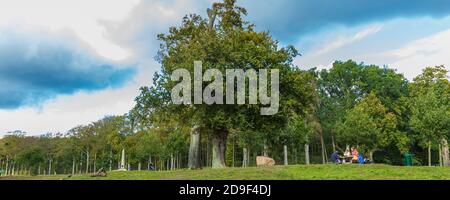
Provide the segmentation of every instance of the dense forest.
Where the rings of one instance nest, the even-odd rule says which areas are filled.
[[[135,98],[135,107],[122,116],[109,116],[90,124],[77,126],[65,133],[49,133],[39,136],[28,136],[21,130],[6,133],[0,141],[0,168],[10,175],[27,174],[60,174],[91,173],[101,168],[112,170],[118,169],[122,151],[124,148],[128,170],[144,170],[153,165],[159,170],[171,170],[183,168],[222,167],[240,167],[255,166],[256,156],[264,155],[274,158],[277,164],[328,164],[331,152],[344,151],[347,146],[353,146],[374,162],[401,166],[404,153],[413,153],[413,165],[450,165],[448,142],[450,138],[450,84],[445,66],[426,67],[420,75],[409,81],[401,74],[390,68],[349,61],[335,61],[330,69],[319,69],[302,70],[293,64],[293,59],[301,54],[292,46],[281,47],[267,32],[254,31],[254,25],[244,20],[246,10],[236,5],[234,0],[226,0],[222,3],[215,3],[208,11],[208,19],[194,14],[184,17],[180,27],[171,27],[167,34],[158,35],[160,48],[156,59],[161,63],[161,69],[155,76],[151,86],[141,88],[141,94]],[[178,105],[171,104],[170,93],[176,82],[171,80],[170,75],[175,69],[184,68],[193,71],[193,63],[198,60],[203,61],[204,69],[217,69],[223,72],[227,69],[280,69],[280,111],[271,117],[258,114],[262,105],[208,105],[204,104]]]

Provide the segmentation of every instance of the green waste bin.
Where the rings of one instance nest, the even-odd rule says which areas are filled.
[[[412,155],[411,153],[405,153],[404,156],[404,165],[407,166],[413,166]]]

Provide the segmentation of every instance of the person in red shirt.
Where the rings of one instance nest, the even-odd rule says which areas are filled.
[[[352,157],[352,162],[354,163],[358,162],[358,159],[359,153],[355,147],[353,147],[351,148],[351,152],[353,159]]]

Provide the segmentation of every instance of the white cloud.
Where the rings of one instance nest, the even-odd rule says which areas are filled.
[[[420,74],[423,68],[430,66],[444,65],[448,68],[450,65],[450,61],[449,57],[450,53],[450,29],[437,33],[431,36],[413,41],[407,44],[400,48],[382,53],[379,55],[393,60],[388,66],[396,68],[400,72],[404,74],[408,79],[412,80],[412,78]]]
[[[156,42],[156,34],[167,31],[170,26],[179,24],[183,16],[189,13],[207,12],[201,6],[210,4],[210,0],[201,5],[192,0],[181,0],[165,1],[161,0],[145,1],[82,0],[78,1],[54,0],[27,1],[23,0],[0,0],[0,27],[20,27],[21,29],[33,31],[40,30],[50,30],[56,32],[72,32],[87,44],[99,54],[112,60],[120,60],[131,55],[134,62],[139,63],[138,71],[132,82],[122,88],[91,92],[79,92],[73,95],[60,96],[47,102],[39,108],[33,108],[27,107],[14,110],[0,110],[0,135],[13,130],[23,130],[33,135],[49,132],[64,132],[80,124],[87,124],[108,115],[120,115],[129,111],[134,104],[134,99],[139,93],[139,87],[146,85],[151,85],[154,72],[159,69],[159,64],[154,61],[155,52],[159,46]]]
[[[355,51],[352,48],[362,42],[366,41],[371,36],[375,35],[383,30],[383,25],[377,24],[370,24],[368,25],[350,28],[346,27],[334,27],[328,31],[306,36],[301,39],[297,45],[302,53],[302,57],[296,57],[295,64],[303,68],[315,67],[319,69],[327,68],[331,67],[333,62],[337,60],[358,59],[360,58],[360,53],[368,49],[362,49],[359,51]],[[301,49],[305,47],[306,45],[306,49]]]
[[[23,26],[39,26],[48,28],[55,31],[63,29],[70,29],[76,33],[76,35],[89,44],[100,55],[113,60],[121,60],[127,58],[130,54],[127,50],[120,47],[104,37],[104,27],[98,22],[101,20],[120,20],[126,17],[132,8],[137,4],[139,0],[129,0],[125,1],[119,0],[46,0],[33,1],[25,0],[0,0],[0,26],[22,25]]]
[[[152,1],[142,1],[136,6],[135,6],[127,17],[120,21],[102,20],[101,22],[105,29],[105,37],[113,41],[115,41],[123,47],[126,47],[133,50],[133,55],[139,57],[153,58],[159,46],[157,42],[157,34],[168,32],[170,26],[176,26],[180,24],[183,17],[188,14],[193,13],[197,13],[202,15],[206,15],[206,8],[210,6],[213,0],[199,2],[195,0],[154,0]]]
[[[321,69],[331,67],[333,62],[337,60],[346,60],[350,59],[360,62],[382,66],[386,65],[391,68],[396,69],[398,73],[402,73],[407,79],[411,80],[416,76],[420,74],[425,67],[429,66],[444,65],[449,69],[450,63],[450,59],[448,59],[450,54],[450,29],[447,28],[450,23],[450,18],[440,19],[419,18],[409,19],[395,20],[384,22],[380,25],[374,24],[361,27],[341,28],[336,28],[303,38],[303,43],[299,45],[300,51],[303,44],[309,45],[306,51],[302,52],[303,56],[296,58],[295,63],[303,68],[314,67]]]
[[[325,54],[343,47],[350,44],[354,43],[363,39],[370,35],[374,34],[380,31],[382,27],[381,25],[376,25],[369,27],[358,32],[350,36],[341,36],[336,38],[332,41],[324,46],[311,56],[317,56]]]
[[[31,108],[22,108],[15,110],[0,110],[0,120],[3,124],[0,128],[0,133],[5,133],[14,130],[23,130],[32,135],[43,134],[49,132],[64,132],[78,125],[90,123],[101,118],[106,115],[120,115],[126,113],[133,104],[132,99],[130,102],[130,97],[136,94],[137,90],[129,90],[129,86],[118,90],[106,90],[93,94],[81,92],[71,96],[61,96],[48,103],[41,109]]]

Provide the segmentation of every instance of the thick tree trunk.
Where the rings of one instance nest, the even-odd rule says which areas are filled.
[[[141,171],[141,162],[139,162],[138,165],[138,171]]]
[[[429,141],[428,144],[428,166],[431,166],[432,165],[431,158],[431,141]]]
[[[374,156],[374,153],[379,149],[373,149],[369,151],[369,158],[372,163],[374,163],[373,154]]]
[[[226,166],[225,160],[226,144],[226,140],[228,135],[228,131],[225,129],[221,129],[223,130],[217,130],[214,134],[213,138],[212,139],[212,168],[225,168]]]
[[[191,169],[196,169],[201,168],[200,159],[200,132],[198,127],[196,126],[194,126],[191,131],[190,136],[190,145],[188,159],[188,168]]]
[[[284,158],[284,165],[288,165],[288,152],[287,145],[285,145],[283,146]]]
[[[442,139],[442,145],[443,161],[443,165],[446,166],[450,166],[450,160],[449,153],[450,155],[448,141],[446,139]]]
[[[305,150],[305,163],[306,165],[310,165],[310,161],[309,150],[309,145],[307,142],[304,146]]]

